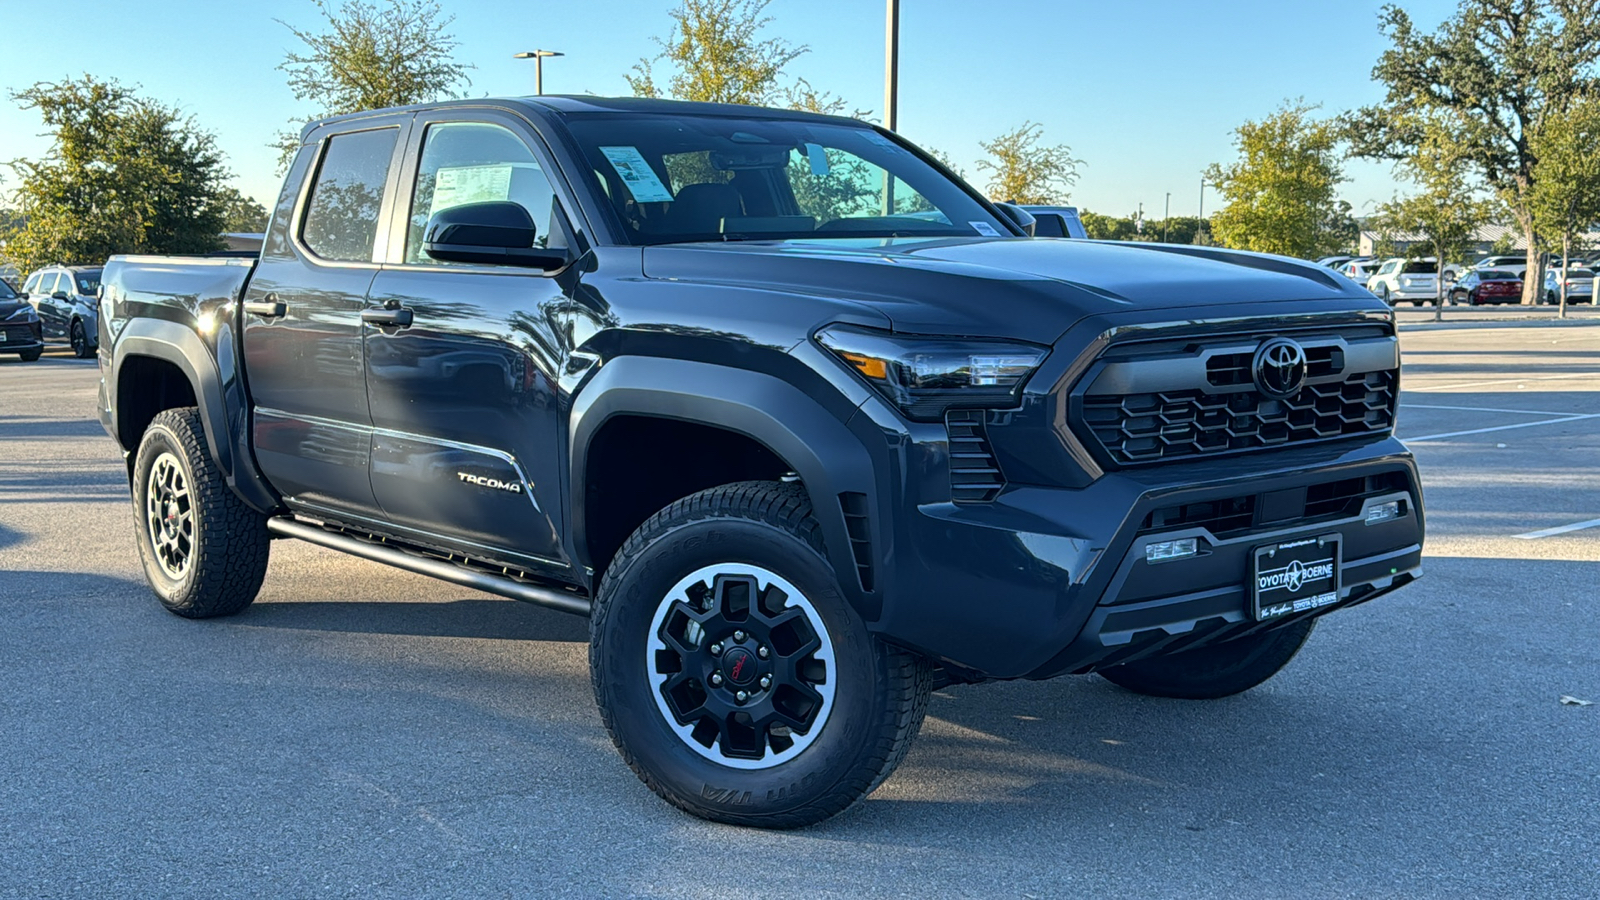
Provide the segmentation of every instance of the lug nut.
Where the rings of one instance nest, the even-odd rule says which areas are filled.
[[[765,689],[769,688],[771,684],[771,676],[762,676],[759,683],[762,688]]]
[[[720,685],[723,681],[722,676],[718,673],[712,673],[709,678],[710,683],[714,686]]]
[[[743,642],[746,638],[745,632],[741,631],[735,631],[733,634],[733,640],[736,642]]]
[[[736,693],[736,699],[742,703],[748,699],[749,695],[746,691],[741,690]]]
[[[721,642],[711,644],[709,648],[709,652],[714,655],[720,654],[723,648]]]
[[[769,655],[769,649],[765,646],[759,646],[757,652],[759,657],[763,659],[767,658]]]

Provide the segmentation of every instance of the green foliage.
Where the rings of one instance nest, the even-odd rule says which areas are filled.
[[[436,0],[384,0],[380,3],[346,0],[336,10],[325,0],[315,0],[327,30],[317,32],[280,21],[306,48],[302,51],[289,51],[280,66],[296,99],[312,103],[321,117],[455,98],[470,82],[467,73],[471,66],[455,62],[452,54],[459,44],[449,31],[455,17],[444,15]],[[298,134],[280,134],[280,169],[286,168],[298,145]]]
[[[1383,237],[1382,244],[1392,245],[1403,236],[1412,241],[1404,255],[1411,258],[1434,256],[1438,278],[1436,317],[1442,315],[1445,264],[1464,259],[1475,245],[1475,231],[1492,213],[1491,204],[1479,198],[1471,179],[1471,168],[1463,139],[1451,129],[1451,120],[1419,117],[1411,123],[1419,139],[1414,151],[1397,167],[1401,176],[1416,186],[1416,193],[1383,204],[1372,222]]]
[[[1537,159],[1534,182],[1529,194],[1529,205],[1536,231],[1557,245],[1564,260],[1575,250],[1574,243],[1600,219],[1600,97],[1588,95],[1575,102],[1561,113],[1548,116],[1536,130],[1530,142]],[[1565,315],[1565,290],[1563,286],[1561,301]]]
[[[1349,207],[1334,200],[1335,187],[1343,180],[1342,159],[1337,149],[1338,131],[1332,122],[1312,117],[1315,106],[1285,103],[1279,110],[1260,122],[1246,122],[1235,131],[1239,159],[1225,167],[1216,163],[1207,168],[1206,181],[1216,187],[1227,202],[1209,221],[1216,240],[1228,247],[1311,259],[1348,246],[1353,238]]]
[[[763,13],[772,0],[685,0],[669,13],[674,23],[670,37],[655,39],[661,50],[657,57],[642,59],[625,79],[636,96],[655,97],[667,96],[682,100],[767,106],[785,101],[798,107],[832,112],[835,101],[813,90],[803,81],[786,90],[779,85],[785,66],[808,51],[806,46],[793,46],[780,38],[759,36],[772,19]],[[664,88],[657,83],[654,66],[664,62],[671,70]]]
[[[1080,209],[1079,215],[1089,239],[1102,240],[1161,242],[1165,232],[1165,242],[1176,244],[1195,244],[1202,230],[1203,220],[1197,217],[1175,216],[1166,221],[1145,219],[1142,233],[1137,225],[1137,213],[1122,217],[1109,216]]]
[[[986,189],[991,199],[1027,204],[1060,204],[1068,201],[1070,186],[1076,183],[1078,175],[1077,167],[1084,161],[1074,158],[1067,144],[1041,145],[1042,125],[1026,120],[1021,126],[980,145],[989,155],[989,159],[977,161],[978,168],[990,174]]]
[[[200,253],[220,249],[224,218],[223,180],[228,176],[213,136],[174,110],[138,96],[115,81],[86,76],[80,80],[38,84],[10,95],[24,109],[37,109],[53,136],[52,148],[41,161],[18,160],[9,164],[21,182],[14,195],[27,219],[6,241],[4,256],[24,272],[51,263],[102,264],[111,255],[123,253]]]
[[[223,211],[223,231],[231,233],[260,233],[266,230],[269,219],[268,211],[257,201],[242,194],[233,187],[225,187],[219,193],[219,204]]]
[[[1562,113],[1579,95],[1596,88],[1596,64],[1600,59],[1600,0],[1463,0],[1455,13],[1430,34],[1419,31],[1407,13],[1395,5],[1386,6],[1380,15],[1380,28],[1393,42],[1373,70],[1374,79],[1388,86],[1384,102],[1348,114],[1344,130],[1357,156],[1403,160],[1426,138],[1419,117],[1447,117],[1462,158],[1482,182],[1499,195],[1521,227],[1527,240],[1530,278],[1525,280],[1524,303],[1533,302],[1539,293],[1541,268],[1532,203],[1538,176],[1534,137],[1545,118]]]

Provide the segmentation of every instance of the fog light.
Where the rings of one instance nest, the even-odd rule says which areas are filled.
[[[1400,501],[1391,501],[1369,507],[1365,514],[1365,524],[1370,525],[1398,518],[1401,514],[1401,506]]]
[[[1178,540],[1155,542],[1147,544],[1145,553],[1147,562],[1157,562],[1196,556],[1198,551],[1196,538],[1188,538]]]

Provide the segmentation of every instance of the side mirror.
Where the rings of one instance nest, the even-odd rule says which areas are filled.
[[[55,291],[51,296],[51,298],[56,300],[65,301],[69,299],[68,294],[64,291]]]
[[[996,202],[995,206],[1029,236],[1034,236],[1037,220],[1032,214],[1012,202]]]
[[[1034,232],[1034,237],[1049,237],[1066,238],[1071,236],[1067,226],[1066,217],[1059,213],[1040,212],[1032,214],[1036,221]]]
[[[23,291],[25,292],[18,292],[17,297],[22,300],[30,300],[30,293]]]
[[[567,250],[533,246],[537,237],[535,224],[529,212],[520,204],[508,201],[492,201],[459,205],[440,211],[431,217],[424,232],[423,249],[428,256],[439,261],[525,267],[549,271],[562,268],[570,261]]]

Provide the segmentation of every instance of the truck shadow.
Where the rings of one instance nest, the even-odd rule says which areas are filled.
[[[236,625],[253,627],[425,637],[448,637],[491,640],[587,643],[588,639],[588,620],[510,599],[463,599],[439,602],[368,602],[303,600],[259,602],[228,621]]]

